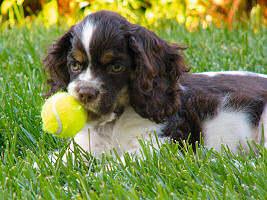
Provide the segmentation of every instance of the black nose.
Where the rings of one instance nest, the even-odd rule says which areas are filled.
[[[87,104],[85,103],[89,103],[95,100],[97,97],[99,93],[99,91],[95,89],[88,87],[84,87],[86,88],[80,88],[78,91],[79,99],[81,102]]]

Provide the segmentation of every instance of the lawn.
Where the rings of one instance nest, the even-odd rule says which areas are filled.
[[[165,144],[158,150],[152,149],[141,141],[143,154],[142,158],[132,158],[126,153],[125,158],[125,164],[115,157],[106,157],[102,163],[88,156],[87,164],[80,158],[83,153],[78,146],[74,149],[75,159],[69,156],[66,166],[59,160],[53,165],[49,160],[48,155],[55,150],[59,150],[60,158],[68,148],[69,141],[52,137],[42,131],[40,115],[40,108],[44,101],[41,95],[47,89],[44,83],[45,77],[41,69],[41,61],[44,56],[49,45],[67,29],[63,27],[52,27],[48,29],[37,23],[31,27],[15,27],[11,29],[0,29],[0,87],[1,91],[0,108],[0,199],[126,199],[267,199],[267,150],[258,146],[260,152],[241,155],[234,155],[226,149],[224,154],[219,154],[200,145],[195,155],[190,146],[186,145],[181,149],[175,144]],[[186,61],[191,68],[191,72],[231,70],[247,70],[267,74],[267,28],[254,29],[249,25],[238,25],[231,30],[223,27],[219,28],[212,26],[206,29],[199,29],[189,33],[183,26],[171,22],[153,30],[167,40],[181,43],[190,47],[185,53]],[[33,167],[34,163],[38,165],[37,169]]]

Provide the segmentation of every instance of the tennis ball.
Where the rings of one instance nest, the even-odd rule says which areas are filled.
[[[77,100],[68,93],[64,92],[59,92],[47,99],[44,105],[43,104],[41,115],[43,123],[43,129],[48,132],[61,137],[73,137],[85,126],[87,119],[87,114],[83,107],[79,104]]]

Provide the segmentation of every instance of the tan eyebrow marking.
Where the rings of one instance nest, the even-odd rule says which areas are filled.
[[[75,59],[80,63],[82,63],[86,61],[86,58],[83,52],[77,49],[73,51],[72,54]]]
[[[100,60],[102,64],[106,64],[110,62],[111,61],[113,57],[113,53],[111,52],[107,52],[103,54]]]

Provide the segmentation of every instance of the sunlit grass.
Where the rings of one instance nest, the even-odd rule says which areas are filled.
[[[1,156],[0,165],[0,199],[77,199],[81,198],[104,199],[257,199],[267,199],[267,164],[266,149],[259,147],[259,154],[252,153],[237,157],[227,150],[225,154],[221,155],[213,151],[200,147],[195,155],[190,147],[179,150],[178,146],[173,144],[166,144],[159,150],[152,151],[143,143],[144,158],[132,159],[129,155],[125,155],[125,165],[114,157],[108,157],[105,164],[94,160],[88,156],[88,164],[81,159],[81,153],[77,147],[74,153],[76,158],[68,157],[67,165],[62,164],[59,159],[54,165],[49,160],[48,155],[56,149],[60,151],[61,158],[68,146],[68,142],[43,133],[41,126],[40,113],[40,108],[43,102],[41,95],[45,90],[43,83],[45,79],[41,69],[41,61],[45,54],[48,46],[66,30],[62,27],[47,29],[39,24],[29,29],[25,27],[1,30],[0,35],[0,134],[0,152]],[[185,28],[169,21],[167,26],[163,24],[161,28],[154,30],[162,37],[173,42],[177,42],[190,47],[184,52],[187,64],[191,67],[193,72],[212,70],[248,70],[267,74],[267,29],[261,28],[256,35],[250,26],[239,26],[231,30],[222,28],[218,29],[212,26],[204,30],[200,29],[194,32],[188,32]],[[39,168],[32,168],[35,162]]]

